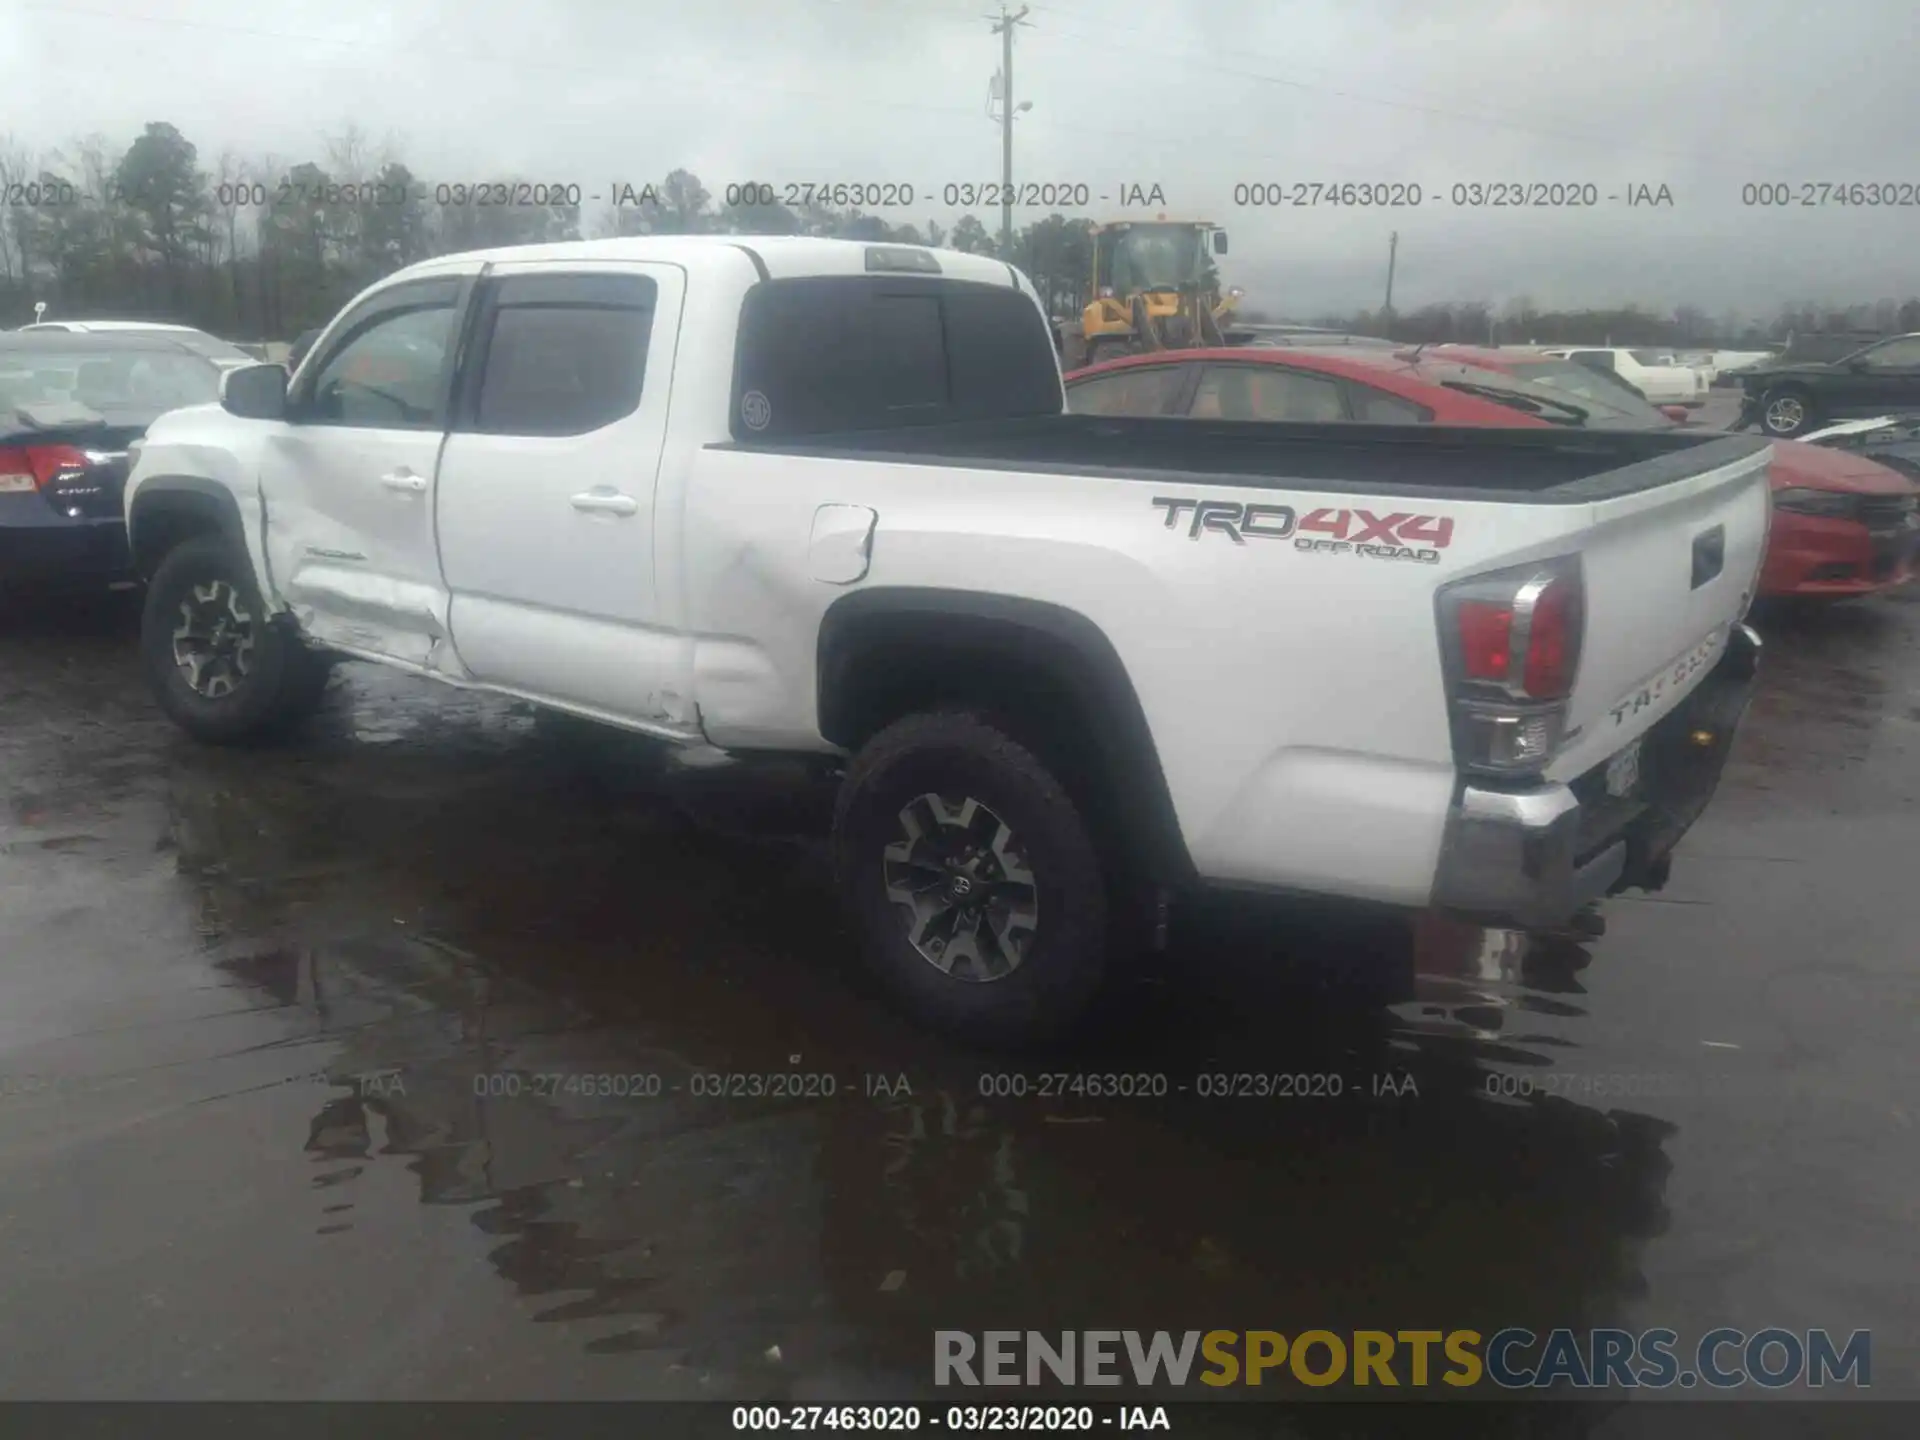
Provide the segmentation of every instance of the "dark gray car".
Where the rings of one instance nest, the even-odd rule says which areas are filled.
[[[1886,339],[1831,361],[1784,359],[1755,366],[1738,373],[1744,393],[1742,410],[1733,428],[1742,429],[1757,423],[1768,436],[1794,438],[1831,421],[1920,410],[1920,332]]]

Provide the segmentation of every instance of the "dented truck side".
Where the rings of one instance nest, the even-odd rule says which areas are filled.
[[[152,426],[127,487],[130,537],[151,584],[142,644],[160,702],[190,731],[218,741],[264,733],[308,701],[315,658],[363,660],[530,701],[682,744],[851,758],[834,839],[843,891],[875,967],[911,1009],[939,1026],[1000,1038],[1041,1035],[1080,1012],[1100,973],[1109,932],[1139,898],[1207,884],[1304,891],[1544,924],[1620,886],[1652,884],[1714,783],[1745,697],[1756,642],[1743,626],[1769,524],[1764,443],[1690,436],[1201,423],[1066,416],[1047,320],[1023,276],[985,257],[847,242],[713,238],[572,243],[448,257],[403,271],[360,296],[325,330],[290,383],[230,377],[225,405],[174,412]],[[1648,775],[1616,794],[1595,777],[1625,775],[1645,745]],[[1670,761],[1676,731],[1710,738]]]

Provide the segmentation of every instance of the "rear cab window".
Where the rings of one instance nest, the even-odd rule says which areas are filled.
[[[965,421],[1023,418],[1063,413],[1063,398],[1054,338],[1036,303],[1019,288],[929,276],[801,276],[764,281],[750,289],[743,303],[737,341],[731,432],[737,442],[760,443],[843,432]]]

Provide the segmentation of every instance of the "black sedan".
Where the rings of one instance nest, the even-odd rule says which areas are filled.
[[[60,588],[99,585],[126,577],[129,568],[122,505],[129,447],[161,413],[218,400],[220,366],[179,341],[149,332],[81,333],[40,331],[0,333],[0,587]]]
[[[1920,332],[1886,339],[1834,361],[1784,360],[1761,364],[1737,373],[1744,391],[1742,411],[1733,428],[1742,429],[1757,422],[1766,434],[1778,438],[1795,438],[1834,421],[1920,409]]]

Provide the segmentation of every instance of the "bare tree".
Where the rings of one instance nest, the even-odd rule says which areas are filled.
[[[0,208],[0,277],[10,285],[27,281],[27,252],[25,246],[25,227],[16,222],[16,213],[24,207],[10,204]],[[9,133],[0,137],[0,194],[12,195],[14,186],[24,186],[37,177],[38,159]]]
[[[256,204],[265,202],[265,184],[256,180],[249,163],[234,151],[226,150],[218,156],[213,193],[216,245],[215,267],[224,266],[226,273],[223,289],[231,309],[233,326],[244,327],[246,310],[240,267],[243,218],[250,219]]]
[[[365,217],[360,205],[349,198],[374,177],[377,167],[369,140],[357,123],[349,122],[341,134],[324,141],[327,157],[326,176],[342,197],[340,201],[327,207],[330,211],[325,227],[329,238],[341,254],[356,258],[364,251]]]

